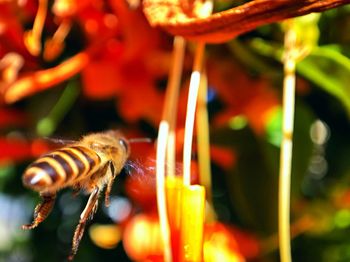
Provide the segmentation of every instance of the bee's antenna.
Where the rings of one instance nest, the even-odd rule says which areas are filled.
[[[131,143],[151,143],[152,141],[152,139],[148,138],[132,138],[128,140],[130,144]]]

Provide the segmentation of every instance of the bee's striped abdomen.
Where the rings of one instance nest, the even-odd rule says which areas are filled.
[[[23,176],[23,181],[25,185],[35,190],[40,191],[48,190],[48,191],[65,186],[68,182],[80,180],[81,179],[95,171],[100,164],[101,160],[98,154],[88,148],[80,146],[73,146],[69,147],[65,147],[59,150],[51,152],[52,153],[43,156],[29,166]]]

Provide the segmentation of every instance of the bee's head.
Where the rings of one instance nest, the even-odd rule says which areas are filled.
[[[126,139],[122,133],[118,130],[110,130],[105,133],[115,142],[112,142],[118,144],[118,145],[122,150],[124,154],[128,157],[130,154],[130,147],[128,139]]]
[[[125,158],[125,161],[129,157],[130,151],[129,143],[127,139],[123,135],[120,131],[116,130],[110,130],[105,132],[97,133],[89,135],[84,138],[85,142],[90,145],[91,148],[95,150],[101,154],[105,154],[110,156],[111,158],[116,159]]]
[[[102,154],[109,154],[113,158],[120,158],[122,155],[125,160],[129,157],[130,153],[130,144],[133,143],[148,142],[152,141],[148,138],[136,138],[126,139],[120,131],[116,130],[110,130],[105,132],[93,134],[86,136],[85,140],[94,150],[98,151]]]

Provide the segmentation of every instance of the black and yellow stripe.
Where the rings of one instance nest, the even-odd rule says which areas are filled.
[[[90,149],[82,146],[72,146],[70,147],[66,147],[52,152],[40,158],[28,167],[23,176],[23,182],[28,187],[38,191],[47,190],[59,187],[64,187],[69,182],[76,181],[82,179],[86,176],[91,174],[91,171],[96,170],[96,167],[100,165],[101,160],[97,153]]]

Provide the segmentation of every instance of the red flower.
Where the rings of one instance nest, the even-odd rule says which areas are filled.
[[[222,125],[227,123],[230,118],[242,114],[246,116],[252,129],[258,134],[262,134],[265,130],[265,127],[268,115],[271,109],[276,107],[279,103],[278,97],[276,93],[268,84],[264,79],[259,79],[255,80],[248,77],[245,72],[240,69],[237,65],[230,60],[223,58],[214,60],[211,60],[208,64],[208,76],[209,82],[215,89],[218,94],[219,99],[223,101],[225,108],[215,117],[214,122],[218,125]]]
[[[54,147],[48,143],[42,140],[36,140],[30,141],[18,138],[12,138],[0,137],[0,164],[14,161],[18,162],[32,159],[37,157],[48,151]]]

